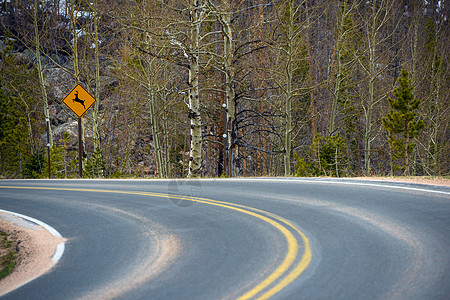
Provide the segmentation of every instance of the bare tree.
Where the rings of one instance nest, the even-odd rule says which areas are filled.
[[[10,19],[5,19],[16,24],[12,29],[9,24],[2,22],[4,29],[22,45],[32,52],[36,60],[36,65],[38,73],[40,94],[41,94],[46,127],[48,134],[48,142],[51,148],[53,145],[53,138],[49,110],[49,102],[43,72],[44,74],[44,69],[42,61],[42,48],[41,41],[44,37],[49,25],[50,25],[54,14],[49,11],[51,7],[37,0],[26,0],[18,2],[14,1],[9,3],[13,11],[17,12],[22,19],[18,19],[19,17],[13,21]],[[16,16],[11,17],[16,18]]]
[[[306,45],[306,37],[309,26],[308,12],[305,11],[306,1],[300,1],[300,4],[295,1],[284,1],[276,5],[276,12],[278,28],[273,43],[280,59],[279,70],[275,69],[275,80],[283,98],[285,121],[284,147],[283,151],[284,155],[284,173],[286,177],[292,175],[291,166],[293,131],[294,130],[292,117],[293,113],[293,104],[296,99],[309,91],[308,74],[308,59]]]
[[[352,80],[353,73],[351,70],[355,62],[353,55],[354,50],[355,50],[353,45],[356,43],[355,34],[355,28],[352,21],[352,13],[358,3],[353,1],[351,5],[344,1],[339,8],[339,12],[337,15],[336,42],[335,47],[334,61],[335,67],[335,76],[332,94],[332,105],[329,126],[329,134],[333,136],[338,129],[336,125],[336,120],[338,113],[339,104],[343,105],[347,102],[349,85]]]
[[[374,118],[377,108],[392,87],[393,82],[386,86],[386,83],[382,86],[377,84],[390,65],[392,57],[389,57],[390,51],[394,45],[389,45],[388,41],[392,39],[401,20],[395,18],[398,7],[397,1],[393,0],[381,0],[363,3],[358,11],[358,15],[362,33],[360,53],[355,56],[365,77],[366,83],[361,95],[362,99],[361,104],[364,114],[365,123],[364,136],[364,167],[366,176],[371,174],[372,141],[377,137],[376,131],[380,129],[380,118]],[[374,126],[376,122],[379,126]]]

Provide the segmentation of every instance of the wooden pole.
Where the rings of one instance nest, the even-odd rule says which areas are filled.
[[[223,170],[227,176],[228,174],[229,176],[228,159],[228,140],[227,133],[228,135],[227,122],[227,106],[225,103],[222,105],[224,109],[223,118],[224,133],[223,136]]]
[[[46,118],[46,123],[47,141],[47,145],[48,167],[48,178],[51,179],[51,163],[50,142],[50,122],[49,118]]]
[[[81,178],[83,177],[82,172],[82,157],[83,151],[82,132],[82,124],[80,116],[78,119],[78,147],[79,165],[79,177]]]

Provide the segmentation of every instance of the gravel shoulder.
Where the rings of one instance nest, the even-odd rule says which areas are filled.
[[[446,178],[421,177],[420,176],[416,177],[358,177],[352,178],[350,179],[366,180],[375,181],[398,182],[413,183],[418,184],[433,185],[450,187],[450,179]]]

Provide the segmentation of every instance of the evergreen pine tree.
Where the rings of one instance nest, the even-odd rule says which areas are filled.
[[[98,147],[93,153],[91,159],[87,161],[86,166],[84,172],[84,177],[95,178],[100,178],[105,176],[105,174],[106,164],[104,159],[102,150]]]
[[[314,140],[311,146],[311,150],[317,154],[317,160],[315,164],[313,163],[310,168],[315,176],[321,175],[337,177],[344,176],[347,174],[346,165],[347,167],[347,159],[348,155],[345,140],[341,136],[339,131],[334,135],[323,137],[318,133],[317,136]]]
[[[408,155],[412,152],[414,145],[411,141],[411,139],[416,138],[425,126],[424,121],[416,118],[418,113],[414,112],[419,109],[420,104],[420,100],[415,98],[409,77],[408,71],[403,69],[398,80],[399,86],[393,90],[394,98],[388,98],[388,102],[391,108],[387,115],[382,120],[384,128],[389,132],[388,138],[394,158],[399,158],[404,160],[405,175],[410,175],[410,165]]]

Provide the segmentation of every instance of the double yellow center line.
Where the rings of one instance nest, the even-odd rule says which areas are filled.
[[[285,288],[303,273],[311,262],[312,257],[312,253],[309,241],[305,234],[288,221],[280,217],[265,211],[247,206],[204,198],[167,194],[144,192],[139,192],[111,190],[76,188],[29,187],[5,186],[0,186],[0,188],[13,189],[53,190],[58,191],[93,192],[110,193],[136,195],[185,200],[230,209],[259,219],[271,225],[281,232],[285,238],[287,243],[287,252],[281,264],[266,278],[243,295],[238,298],[239,300],[250,299],[268,299]],[[299,253],[300,244],[303,244],[303,251],[300,258]]]

